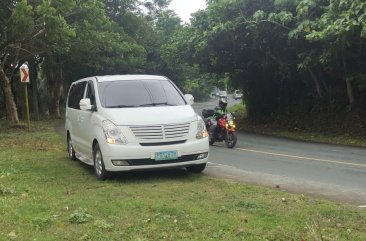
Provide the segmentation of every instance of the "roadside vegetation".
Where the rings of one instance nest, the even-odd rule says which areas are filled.
[[[316,128],[312,129],[308,126],[304,126],[303,129],[296,127],[291,127],[291,125],[282,125],[279,123],[274,122],[270,123],[265,123],[256,124],[248,120],[245,104],[241,103],[235,105],[228,108],[228,111],[236,113],[236,117],[237,125],[238,129],[248,132],[262,134],[271,135],[280,137],[284,137],[297,140],[309,141],[323,143],[336,144],[357,146],[366,147],[366,136],[363,135],[363,133],[352,132],[348,132],[349,129],[345,130],[341,127],[333,126],[333,128],[330,128],[330,124],[326,127],[327,123],[323,123],[323,125]]]
[[[19,129],[0,128],[0,240],[343,240],[366,240],[366,210],[344,204],[334,203],[301,195],[290,194],[275,188],[266,188],[220,180],[202,175],[194,175],[181,170],[158,172],[134,173],[122,173],[114,175],[112,179],[104,182],[96,180],[90,167],[68,160],[64,141],[53,131],[57,121],[41,121],[33,123],[33,129],[30,133]]]

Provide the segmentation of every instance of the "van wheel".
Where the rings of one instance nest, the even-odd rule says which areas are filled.
[[[96,177],[100,180],[106,180],[108,177],[108,173],[105,168],[105,166],[103,160],[102,154],[100,149],[99,144],[96,144],[93,151],[94,169],[94,170]]]
[[[190,166],[186,168],[187,170],[188,171],[194,173],[200,173],[205,169],[206,165],[206,163],[203,163],[201,164]]]
[[[75,154],[76,154],[72,144],[72,141],[70,136],[68,133],[67,140],[67,145],[68,155],[70,160],[76,161],[77,159]]]

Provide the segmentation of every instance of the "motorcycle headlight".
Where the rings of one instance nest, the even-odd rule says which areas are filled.
[[[226,128],[232,127],[230,128],[236,128],[236,126],[233,120],[229,120],[226,125]]]
[[[114,124],[110,121],[108,120],[104,120],[102,123],[102,125],[105,136],[107,143],[112,144],[118,144],[125,145],[128,143],[127,140],[120,129]]]
[[[206,129],[204,121],[201,119],[200,118],[197,122],[197,132],[196,137],[197,139],[201,139],[207,137],[208,137],[208,133]]]

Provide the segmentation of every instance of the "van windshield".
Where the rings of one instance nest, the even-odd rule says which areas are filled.
[[[168,80],[123,80],[119,81],[98,82],[99,97],[102,106],[106,108],[121,108],[138,107],[161,106],[171,106],[184,105],[186,104],[182,95],[178,91],[175,86],[171,84]]]

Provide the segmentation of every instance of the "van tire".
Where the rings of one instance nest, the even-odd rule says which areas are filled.
[[[77,160],[75,151],[73,147],[71,138],[69,134],[67,136],[67,147],[68,155],[70,160],[75,161]]]
[[[106,180],[108,177],[108,172],[106,171],[103,159],[102,153],[100,149],[98,142],[94,147],[93,152],[94,170],[97,179],[102,180]]]
[[[206,165],[206,163],[202,163],[202,164],[195,165],[187,167],[186,168],[188,172],[196,173],[200,173],[205,169]]]

